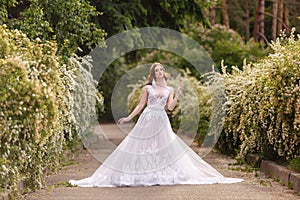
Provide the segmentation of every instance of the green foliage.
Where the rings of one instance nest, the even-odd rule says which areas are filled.
[[[173,86],[175,93],[178,86],[183,85],[184,87],[184,94],[180,97],[178,105],[170,114],[170,118],[171,124],[174,129],[178,129],[180,124],[180,129],[186,133],[193,132],[197,132],[195,139],[199,144],[201,144],[208,131],[211,114],[211,106],[212,102],[210,101],[211,95],[209,88],[199,83],[199,81],[193,76],[191,76],[191,72],[187,69],[185,71],[181,69],[181,76],[173,77],[170,81],[170,85]],[[199,121],[195,120],[198,119]]]
[[[9,0],[11,1],[4,0],[0,0],[0,25],[1,25],[6,22],[8,17],[8,13],[7,8],[9,7],[13,7],[17,5],[18,3],[18,1],[16,0]]]
[[[213,58],[217,64],[218,66],[224,58],[226,63],[230,63],[230,67],[228,71],[230,71],[232,65],[242,65],[244,57],[253,62],[265,54],[265,50],[261,46],[250,41],[245,45],[239,35],[232,30],[225,29],[223,26],[217,25],[208,30],[204,26],[189,24],[190,27],[186,32],[202,45]],[[110,113],[110,100],[113,87],[124,71],[128,70],[140,63],[147,63],[160,62],[179,70],[188,68],[191,72],[192,76],[196,77],[200,80],[201,78],[199,72],[188,62],[182,57],[166,51],[151,49],[143,49],[137,51],[129,53],[119,60],[110,65],[106,70],[100,80],[101,89],[104,93],[106,101],[106,118],[112,118]],[[173,45],[174,47],[178,47],[178,41],[168,41],[168,45]],[[183,55],[187,55],[191,56],[191,52],[183,52]],[[138,34],[134,36],[138,38],[135,41],[141,42],[139,40],[140,35]],[[198,58],[198,56],[204,56],[202,55],[198,55],[192,55]],[[135,44],[126,44],[131,47]],[[148,41],[156,41],[150,38]]]
[[[76,100],[74,93],[74,87],[75,83],[86,82],[82,87],[86,92],[88,83],[87,79],[81,80],[80,76],[78,76],[81,72],[78,58],[74,57],[67,64],[61,64],[61,58],[56,55],[57,48],[55,42],[46,42],[42,44],[37,41],[31,42],[29,38],[23,33],[17,30],[11,31],[5,26],[0,26],[0,46],[3,47],[0,51],[0,188],[3,190],[11,190],[16,191],[19,182],[24,181],[27,191],[39,189],[44,185],[43,172],[47,167],[51,170],[55,170],[59,164],[61,156],[65,147],[69,141],[73,141],[77,130],[76,123],[77,118],[74,115],[74,105]],[[86,111],[92,105],[86,105]]]
[[[117,60],[116,60],[111,64],[108,67],[104,72],[101,77],[99,81],[98,87],[99,91],[102,91],[102,94],[105,100],[105,114],[101,113],[100,112],[99,118],[103,119],[104,120],[111,120],[113,119],[112,112],[111,108],[112,110],[111,100],[114,87],[119,79],[121,78],[122,74],[126,72],[127,69],[130,69],[131,65],[125,63],[123,57],[122,57]],[[118,100],[122,101],[125,99],[120,99]]]
[[[288,187],[289,189],[293,189],[293,182],[289,181],[288,182]]]
[[[14,20],[9,20],[9,26],[13,28],[18,28],[16,29],[22,30],[22,32],[26,33],[27,37],[33,39],[40,38],[38,39],[44,42],[50,39],[53,34],[54,36],[54,31],[50,24],[44,17],[45,14],[43,9],[39,6],[34,4],[32,4],[22,15],[23,20],[13,19]]]
[[[294,159],[290,160],[289,164],[289,168],[298,172],[300,172],[300,157],[296,158],[292,158]]]
[[[211,27],[212,28],[207,28],[202,25],[198,23],[199,24],[191,24],[186,31],[188,35],[201,44],[205,50],[207,50],[218,67],[221,72],[221,63],[224,59],[224,65],[228,66],[227,71],[231,73],[232,66],[242,67],[244,58],[249,61],[254,62],[265,56],[268,52],[268,50],[264,48],[264,44],[254,43],[252,39],[245,43],[239,34],[233,30],[229,29],[224,26],[217,24]]]
[[[59,0],[53,0],[50,2],[47,0],[30,0],[28,9],[24,4],[19,2],[18,6],[24,10],[20,13],[21,17],[9,19],[8,20],[4,18],[10,28],[21,30],[28,35],[29,38],[33,40],[37,38],[43,41],[50,40],[56,40],[58,47],[58,52],[66,57],[66,59],[74,53],[78,51],[78,46],[86,49],[90,49],[96,45],[103,45],[104,38],[106,34],[102,29],[92,22],[95,17],[102,13],[95,11],[95,7],[91,6],[87,0],[67,0],[63,1]],[[11,4],[7,6],[12,6]]]
[[[1,52],[0,69],[1,83],[0,81],[1,107],[0,123],[1,129],[1,178],[1,188],[8,189],[12,188],[15,189],[19,180],[25,180],[28,187],[33,189],[40,188],[43,182],[42,177],[42,170],[47,166],[51,168],[57,165],[58,158],[54,158],[62,152],[63,144],[65,140],[63,132],[64,128],[60,121],[63,117],[59,111],[65,107],[65,102],[59,96],[63,97],[65,95],[63,85],[59,78],[59,61],[55,55],[56,51],[55,43],[37,44],[32,43],[25,35],[18,31],[10,31],[1,25],[0,38],[1,46],[6,46]]]
[[[169,28],[177,30],[183,28],[193,19],[200,21],[207,25],[208,23],[204,15],[204,9],[208,7],[211,3],[203,0],[170,0],[166,1],[154,0],[149,1],[137,0],[91,0],[91,4],[96,6],[97,10],[104,12],[103,16],[97,18],[98,23],[108,32],[109,36],[119,33],[127,29],[130,29],[138,27],[150,27],[148,26]]]
[[[300,144],[299,140],[300,120],[300,103],[299,99],[300,95],[299,76],[300,78],[299,61],[300,40],[295,40],[293,32],[289,38],[284,35],[276,40],[271,46],[274,52],[270,54],[259,62],[251,64],[244,64],[243,71],[235,68],[231,74],[225,72],[226,68],[223,68],[225,84],[226,94],[228,98],[227,103],[227,116],[224,131],[228,143],[233,146],[240,149],[239,156],[243,157],[248,153],[261,153],[263,157],[273,158],[280,157],[291,159],[300,155]]]

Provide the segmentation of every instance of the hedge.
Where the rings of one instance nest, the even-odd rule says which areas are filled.
[[[258,62],[250,64],[244,64],[243,70],[236,69],[230,74],[225,72],[225,67],[223,67],[223,74],[226,91],[227,100],[226,105],[227,116],[225,124],[224,132],[219,143],[219,148],[224,151],[228,151],[228,147],[232,151],[237,150],[239,157],[244,158],[247,153],[259,153],[263,157],[271,159],[283,158],[288,160],[300,156],[300,70],[299,66],[300,60],[299,56],[300,52],[300,44],[299,37],[295,38],[293,29],[289,38],[283,33],[281,37],[271,44],[273,52],[263,59]]]
[[[61,57],[57,55],[57,50],[56,43],[52,42],[41,43],[38,39],[32,42],[27,36],[20,31],[16,30],[10,30],[4,25],[0,27],[0,141],[0,190],[5,191],[11,191],[18,195],[17,187],[20,182],[24,183],[26,191],[34,190],[42,188],[45,184],[42,172],[46,169],[55,170],[59,165],[64,151],[67,145],[73,141],[78,129],[74,110],[77,98],[75,94],[79,92],[76,88],[75,86],[83,82],[86,84],[78,88],[82,91],[89,91],[94,92],[93,96],[100,101],[99,105],[103,107],[103,100],[101,96],[94,91],[85,89],[88,87],[93,86],[92,82],[82,81],[81,79],[88,77],[81,66],[79,58],[73,56],[68,63],[62,63]]]

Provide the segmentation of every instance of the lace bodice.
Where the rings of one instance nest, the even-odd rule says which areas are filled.
[[[153,107],[157,106],[161,107],[165,107],[166,106],[169,95],[172,90],[172,88],[167,86],[166,87],[165,91],[162,96],[158,96],[155,91],[154,87],[150,85],[149,85],[147,86],[146,86],[148,93],[148,99],[147,106]]]

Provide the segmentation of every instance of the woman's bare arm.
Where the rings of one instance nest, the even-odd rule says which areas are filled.
[[[139,103],[131,113],[128,117],[125,117],[118,120],[118,123],[123,124],[124,122],[128,122],[129,121],[133,118],[139,113],[141,112],[141,111],[144,107],[147,102],[148,94],[147,88],[145,86],[143,89],[143,93]]]
[[[177,103],[179,97],[182,92],[183,88],[181,85],[177,90],[177,91],[174,97],[174,93],[175,92],[171,91],[169,96],[168,98],[167,105],[168,110],[172,111],[175,107]]]

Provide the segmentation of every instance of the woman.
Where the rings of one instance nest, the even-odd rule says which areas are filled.
[[[118,123],[122,124],[129,121],[134,117],[147,105],[134,127],[125,138],[113,152],[96,171],[92,176],[78,181],[70,180],[70,184],[86,187],[109,187],[132,186],[169,185],[180,184],[199,184],[230,183],[241,182],[243,179],[226,178],[203,160],[173,132],[167,115],[165,109],[165,105],[170,110],[174,109],[178,99],[182,92],[183,88],[179,87],[174,95],[173,89],[166,84],[167,79],[163,65],[159,63],[153,63],[150,69],[150,73],[148,77],[148,83],[143,89],[143,93],[139,103],[129,116],[119,119]]]

